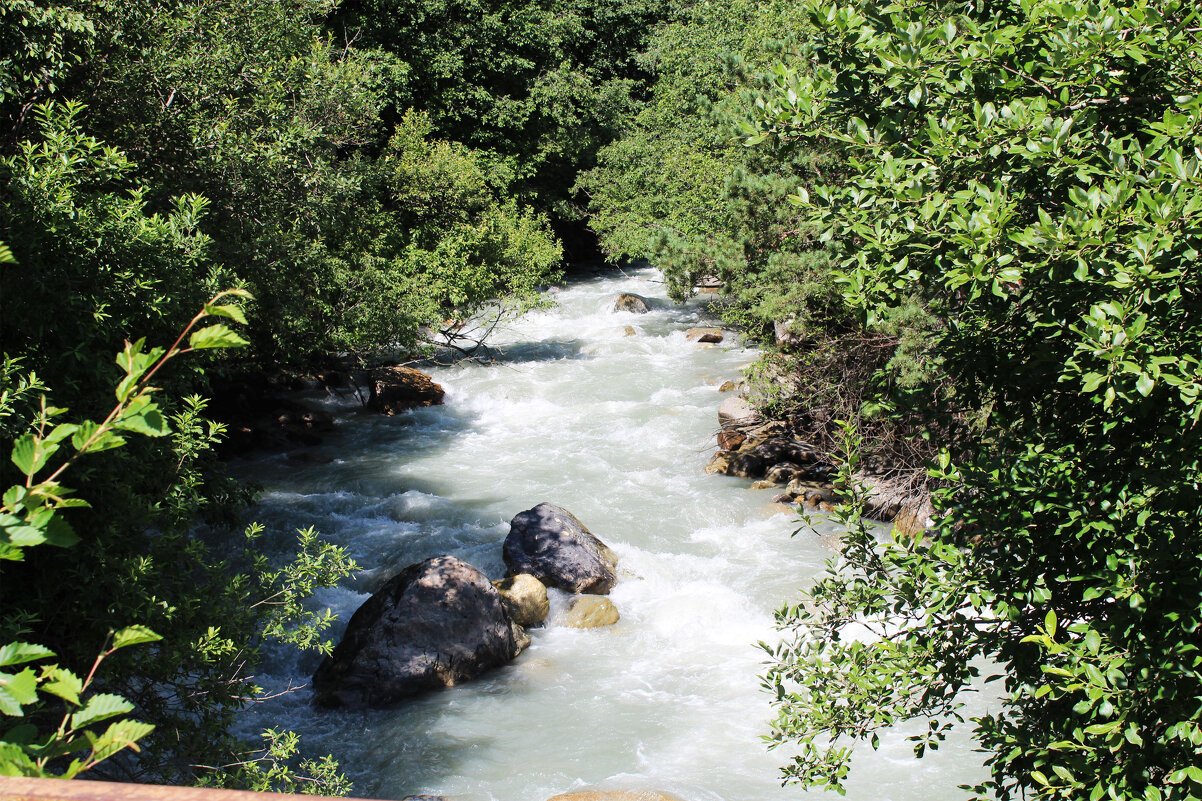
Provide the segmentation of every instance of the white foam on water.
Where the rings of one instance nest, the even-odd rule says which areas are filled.
[[[833,555],[828,539],[806,530],[792,536],[802,523],[771,504],[772,491],[748,491],[748,481],[703,473],[715,446],[719,383],[734,379],[756,355],[731,336],[716,348],[689,342],[684,329],[710,323],[699,302],[677,307],[666,299],[656,271],[644,269],[575,282],[552,293],[559,304],[497,327],[493,343],[498,364],[463,363],[429,370],[447,391],[446,404],[388,418],[362,412],[346,400],[320,400],[337,418],[340,431],[309,452],[326,463],[266,456],[242,462],[241,472],[268,488],[254,516],[269,526],[264,542],[284,553],[296,527],[316,526],[327,540],[345,546],[364,569],[343,587],[318,592],[310,604],[339,614],[335,635],[370,592],[406,565],[443,552],[458,555],[497,579],[505,572],[499,549],[514,514],[546,500],[568,508],[620,555],[620,579],[611,596],[622,619],[609,629],[577,630],[561,625],[568,597],[555,591],[548,625],[532,631],[533,643],[513,663],[456,688],[421,696],[389,710],[323,711],[310,706],[308,690],[287,694],[249,709],[240,725],[249,734],[269,725],[300,731],[308,754],[334,753],[356,784],[355,794],[388,799],[429,792],[461,801],[538,801],[576,788],[659,789],[692,801],[770,801],[796,797],[800,790],[780,787],[776,771],[788,754],[767,751],[760,740],[774,714],[757,678],[765,656],[755,643],[774,640],[773,609],[794,599]],[[859,754],[850,799],[939,801],[961,797],[954,785],[981,779],[980,761],[961,738],[933,757],[914,762],[901,732],[885,738],[880,752]],[[258,680],[270,693],[307,682],[317,660],[274,647]],[[651,299],[652,311],[641,315],[612,310],[618,292],[632,292]]]

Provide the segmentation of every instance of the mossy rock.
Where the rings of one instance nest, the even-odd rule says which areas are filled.
[[[595,595],[581,595],[574,599],[565,619],[564,624],[569,627],[585,629],[590,628],[598,628],[613,625],[619,621],[620,615],[615,605],[606,597]]]

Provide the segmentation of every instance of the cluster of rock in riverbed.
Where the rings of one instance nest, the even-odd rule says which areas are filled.
[[[459,684],[512,660],[532,642],[526,629],[543,625],[549,612],[548,586],[575,594],[563,624],[578,628],[593,628],[615,624],[620,614],[606,596],[617,581],[617,555],[567,510],[546,502],[515,515],[501,552],[509,575],[493,582],[473,566],[451,555],[436,556],[405,568],[368,599],[352,616],[342,640],[312,676],[316,703],[329,707],[354,706],[387,707],[415,694]],[[581,791],[556,796],[548,801],[680,801],[659,792]],[[438,796],[410,796],[404,801],[448,801]]]
[[[793,437],[783,422],[762,420],[743,395],[726,398],[719,410],[718,450],[705,468],[707,472],[751,479],[753,489],[781,488],[782,492],[775,497],[776,502],[829,512],[839,500],[839,494],[830,482],[836,467],[826,454]],[[922,531],[926,526],[932,512],[929,499],[913,497],[906,487],[896,486],[885,476],[862,471],[853,477],[868,489],[865,514],[871,518],[894,524],[907,531]],[[637,295],[621,294],[615,302],[614,310],[642,313],[650,310],[649,301]],[[724,338],[722,330],[714,328],[696,328],[685,333],[688,339],[702,343],[721,343]],[[778,344],[791,344],[787,324],[777,323],[775,332]],[[722,391],[743,389],[731,380],[721,386]],[[721,286],[719,282],[701,288]],[[628,326],[628,335],[634,331]]]
[[[296,392],[316,389],[357,395],[367,409],[391,416],[412,409],[443,404],[445,390],[419,369],[398,365],[386,365],[368,369],[335,369],[310,375],[248,382],[218,394],[214,401],[212,413],[227,424],[227,436],[221,450],[228,456],[255,451],[317,445],[335,429],[334,416],[328,411],[310,408],[296,399]]]
[[[343,638],[314,674],[315,701],[325,707],[359,706],[386,707],[421,692],[453,686],[512,660],[531,643],[526,629],[543,624],[549,612],[548,586],[575,594],[564,623],[581,629],[616,624],[620,614],[606,596],[617,581],[615,554],[567,510],[544,502],[513,517],[502,551],[508,576],[493,583],[475,567],[451,555],[436,556],[405,568],[368,599],[351,617]]]
[[[732,395],[723,401],[717,412],[721,428],[717,436],[719,448],[706,467],[706,472],[724,474],[753,480],[752,489],[783,487],[785,491],[776,498],[778,502],[801,503],[808,507],[829,510],[837,499],[837,494],[827,480],[833,472],[833,466],[819,453],[805,444],[790,437],[781,423],[762,420],[742,396]]]

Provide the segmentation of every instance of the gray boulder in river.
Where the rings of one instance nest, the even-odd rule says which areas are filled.
[[[631,293],[623,293],[617,296],[614,307],[615,311],[623,311],[642,314],[647,313],[650,309],[649,303],[642,296]]]
[[[367,600],[352,616],[342,641],[319,667],[312,679],[317,702],[324,706],[387,706],[416,693],[458,684],[513,659],[530,640],[510,619],[499,592],[479,570],[453,556],[438,556],[407,567]]]
[[[548,503],[541,503],[534,508],[521,512],[512,519],[510,531],[503,545],[503,558],[511,574],[528,573],[539,579],[543,584],[576,593],[607,594],[616,582],[617,556],[568,511]]]

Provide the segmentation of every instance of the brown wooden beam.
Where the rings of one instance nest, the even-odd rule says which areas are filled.
[[[275,794],[203,788],[78,780],[0,777],[0,801],[266,801],[266,796],[271,795],[272,799],[302,801],[330,801],[329,797],[287,794]]]

